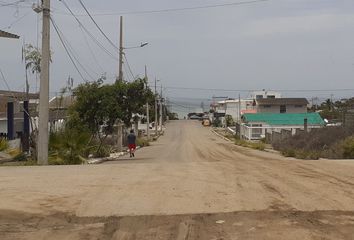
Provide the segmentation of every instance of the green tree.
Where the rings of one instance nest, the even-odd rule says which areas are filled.
[[[102,79],[97,80],[99,81],[81,84],[74,91],[74,93],[76,100],[70,111],[71,112],[70,117],[80,122],[78,125],[86,126],[89,130],[93,138],[100,140],[97,152],[99,152],[107,136],[113,132],[114,124],[119,120],[123,122],[128,126],[130,125],[133,115],[134,114],[144,114],[146,101],[150,101],[153,96],[151,90],[146,88],[146,83],[144,79],[138,79],[132,82],[117,82],[114,84],[108,84],[104,85]]]
[[[26,65],[26,70],[31,70],[32,74],[39,73],[41,72],[41,54],[39,49],[30,44],[26,44],[25,46],[24,53],[24,58]]]

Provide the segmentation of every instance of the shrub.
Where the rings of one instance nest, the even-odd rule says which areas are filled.
[[[254,149],[263,151],[265,148],[265,144],[261,142],[251,142],[244,140],[236,138],[235,143],[235,144],[240,146],[247,147]]]
[[[354,136],[351,136],[344,140],[342,144],[343,148],[343,157],[346,158],[354,158]]]
[[[111,149],[107,146],[104,145],[102,146],[93,153],[93,156],[96,158],[105,157],[109,157],[110,155],[110,151]]]
[[[321,157],[332,158],[349,158],[354,157],[354,137],[349,137],[354,134],[354,128],[336,127],[327,127],[329,128],[313,129],[309,133],[302,132],[272,144],[274,149],[278,150],[285,156],[290,157],[294,157],[302,159],[317,159]]]
[[[8,154],[12,157],[16,157],[17,155],[21,154],[21,153],[20,149],[14,148],[12,149],[7,149],[6,152]]]
[[[254,142],[256,143],[251,143],[251,148],[258,150],[264,151],[265,149],[265,144],[261,142]]]
[[[235,142],[235,144],[240,146],[247,147],[248,145],[247,141],[246,141],[242,139],[236,139]]]
[[[144,138],[137,138],[137,142],[136,140],[137,146],[143,147],[151,145],[150,144],[148,140]]]
[[[25,155],[22,151],[21,153],[17,154],[13,159],[16,161],[26,161],[27,159],[26,153]]]
[[[221,127],[222,125],[222,123],[220,119],[218,118],[217,118],[213,121],[212,125],[215,127]]]
[[[6,139],[2,138],[0,140],[0,151],[4,151],[4,150],[8,149],[9,145],[8,146],[8,141]]]
[[[296,156],[296,152],[295,149],[285,149],[281,151],[281,154],[286,157],[294,157]]]
[[[50,138],[49,151],[50,149],[50,163],[55,164],[81,164],[86,160],[83,158],[90,139],[90,134],[82,128],[80,129],[66,127],[58,132],[51,133]]]
[[[295,150],[295,157],[299,159],[310,160],[316,160],[320,158],[320,153],[315,151],[309,151],[299,150]]]

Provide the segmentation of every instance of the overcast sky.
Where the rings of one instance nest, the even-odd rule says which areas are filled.
[[[156,77],[167,87],[231,89],[229,90],[272,89],[288,90],[299,89],[354,89],[354,0],[271,0],[257,3],[204,9],[144,14],[124,14],[124,43],[126,47],[139,45],[142,41],[150,44],[144,48],[126,50],[126,55],[134,75],[143,76],[145,63],[148,67],[149,76],[151,81]],[[0,29],[21,35],[21,40],[0,39],[0,66],[9,82],[11,90],[24,90],[24,72],[21,61],[22,40],[37,45],[37,14],[27,7],[20,8],[0,6]],[[95,78],[104,71],[108,77],[107,82],[113,82],[117,73],[117,62],[101,50],[87,35],[83,34],[78,24],[72,16],[62,14],[68,11],[60,1],[52,0],[53,16],[64,35],[76,52],[77,57],[90,75]],[[237,2],[230,0],[107,0],[103,1],[91,0],[83,0],[88,9],[94,14],[103,13],[116,13],[191,7]],[[64,86],[70,74],[77,84],[83,81],[70,62],[52,28],[52,59],[50,88],[53,93]],[[182,90],[167,88],[166,93],[171,99],[190,98],[207,99],[214,95],[238,96],[239,91],[212,91]],[[118,44],[119,14],[115,15],[95,15],[95,19],[112,41]],[[89,31],[112,53],[116,52],[98,31],[87,16],[80,16],[80,19]],[[284,96],[311,96],[328,97],[332,92],[291,92],[283,91]],[[85,14],[77,0],[67,0],[68,5],[76,14]],[[353,95],[354,91],[332,91],[336,97]],[[31,76],[31,88],[35,91],[36,81]],[[27,0],[19,6],[29,6],[31,1]],[[0,5],[14,0],[2,0]],[[86,79],[92,79],[81,69]],[[241,91],[242,96],[246,96],[249,92]],[[1,88],[6,89],[1,81]],[[9,29],[8,26],[15,22]]]

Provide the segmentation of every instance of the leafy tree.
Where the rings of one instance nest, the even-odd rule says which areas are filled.
[[[73,91],[76,98],[75,104],[72,107],[70,117],[76,121],[79,121],[78,125],[86,126],[89,130],[93,138],[98,139],[100,143],[97,152],[101,149],[103,143],[109,134],[113,133],[114,125],[118,120],[123,122],[128,126],[130,125],[133,114],[144,114],[146,110],[144,106],[148,100],[149,101],[154,98],[151,90],[146,88],[146,83],[144,79],[138,79],[132,82],[117,82],[114,84],[109,85],[109,84],[104,85],[102,79],[97,80],[99,81],[81,84]]]
[[[26,70],[30,69],[32,73],[33,74],[42,72],[41,71],[41,54],[39,49],[30,44],[26,44],[24,51],[24,57],[26,65]]]

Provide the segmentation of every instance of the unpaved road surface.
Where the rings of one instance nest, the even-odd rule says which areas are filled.
[[[188,121],[176,121],[169,124],[165,135],[151,146],[138,151],[135,158],[123,158],[100,165],[86,166],[10,167],[0,167],[0,239],[179,239],[302,239],[354,239],[354,161],[330,161],[326,160],[304,161],[284,158],[276,154],[252,150],[238,147],[218,137],[198,122]]]

